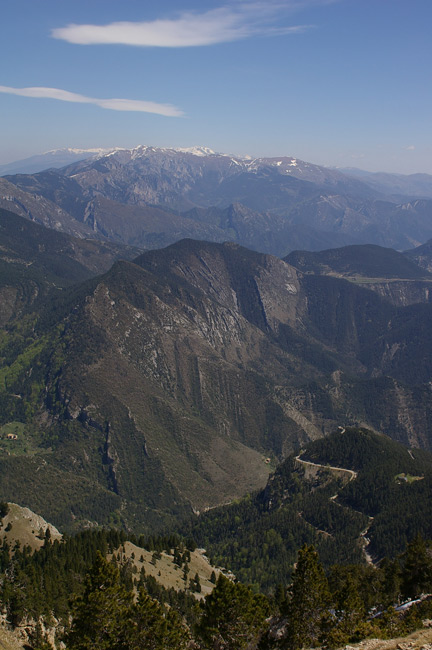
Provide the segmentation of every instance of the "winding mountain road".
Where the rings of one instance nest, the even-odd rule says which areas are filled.
[[[350,481],[355,479],[358,474],[356,471],[329,465],[324,465],[308,461],[303,460],[300,458],[301,454],[297,455],[294,459],[303,464],[320,468],[333,470],[347,473],[350,477]],[[332,499],[336,497],[336,494]]]
[[[349,482],[357,478],[358,472],[350,469],[316,463],[309,461],[301,460],[301,453],[295,457],[295,460],[302,464],[323,469],[328,469],[348,474],[349,478]],[[360,537],[363,553],[367,564],[373,565],[373,560],[367,549],[369,545],[370,541],[367,537],[367,534],[373,522],[374,517],[369,517],[369,525],[360,533]],[[338,506],[344,508],[353,509],[348,506],[343,506],[337,502],[338,493],[330,497],[330,500]],[[326,531],[317,531],[323,533]],[[360,514],[365,514],[358,511]]]

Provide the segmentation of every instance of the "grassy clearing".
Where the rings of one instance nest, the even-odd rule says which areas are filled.
[[[163,552],[156,558],[153,552],[144,550],[128,541],[115,552],[116,558],[120,557],[120,562],[130,560],[136,569],[136,578],[144,567],[145,574],[152,576],[162,585],[168,589],[173,588],[177,591],[183,591],[185,588],[184,571],[174,563],[173,555]],[[193,593],[198,599],[203,598],[211,592],[214,586],[210,579],[213,570],[217,578],[221,570],[212,566],[202,550],[198,549],[190,553],[191,558],[189,563],[188,561],[189,571],[187,578],[187,586],[189,586],[189,580],[194,578],[197,573],[199,575],[201,586],[201,593]]]
[[[408,473],[409,474],[403,473],[399,473],[395,478],[396,481],[400,483],[404,482],[408,483],[412,483],[416,481],[423,480],[425,476],[415,476]]]
[[[21,455],[32,455],[43,452],[46,453],[47,449],[39,449],[39,443],[40,435],[36,435],[27,425],[21,422],[9,422],[0,427],[0,455],[16,456]],[[17,439],[8,439],[8,435],[17,436]]]
[[[18,540],[22,547],[26,545],[30,546],[33,550],[37,550],[43,545],[44,541],[43,535],[49,526],[52,540],[61,538],[61,535],[57,529],[40,516],[28,509],[13,503],[9,503],[9,513],[1,520],[0,535],[0,541],[4,539],[13,547]]]
[[[5,437],[9,434],[22,435],[25,429],[25,424],[21,422],[10,422],[0,426],[0,436]]]

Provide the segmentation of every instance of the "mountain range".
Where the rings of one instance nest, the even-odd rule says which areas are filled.
[[[260,644],[284,644],[289,600],[284,586],[301,576],[306,555],[320,573],[317,550],[327,571],[335,606],[330,636],[327,612],[322,624],[331,646],[369,635],[393,634],[430,618],[430,602],[420,600],[402,616],[388,606],[431,590],[430,544],[421,538],[432,538],[432,229],[428,179],[365,174],[352,177],[291,158],[251,159],[217,154],[206,148],[176,150],[141,147],[129,150],[63,152],[68,166],[0,178],[0,526],[3,538],[0,561],[7,621],[34,626],[30,645],[40,645],[47,619],[72,621],[69,600],[90,580],[83,578],[93,560],[116,573],[96,552],[111,553],[126,585],[144,589],[180,612],[183,622],[198,630],[195,597],[229,588],[266,605],[261,618],[277,613]],[[243,581],[271,595],[271,602],[241,584],[217,576],[195,545]],[[324,594],[317,571],[304,596]],[[33,510],[24,535],[19,505]]]
[[[374,291],[387,300],[398,306],[405,306],[422,302],[429,303],[431,299],[432,279],[429,272],[432,268],[431,261],[431,247],[429,243],[402,254],[392,249],[371,245],[355,245],[325,250],[319,252],[301,251],[294,251],[283,259],[295,267],[300,271],[307,274],[324,275],[341,278]]]
[[[0,165],[0,175],[13,174],[30,174],[52,168],[60,168],[77,161],[86,159],[95,156],[107,153],[115,149],[98,148],[92,149],[66,148],[61,149],[52,150],[31,156],[24,159]]]
[[[431,353],[430,320],[432,305],[424,301],[401,307],[361,283],[310,269],[230,243],[223,244],[185,240],[160,250],[148,251],[129,261],[132,252],[52,232],[10,213],[4,215],[0,241],[8,274],[4,275],[2,294],[23,296],[9,302],[9,314],[1,335],[0,399],[3,426],[21,425],[19,441],[7,441],[0,459],[0,490],[6,499],[22,502],[60,526],[71,528],[91,522],[118,523],[134,528],[162,527],[192,510],[201,510],[233,500],[265,484],[271,467],[308,441],[321,437],[341,424],[362,424],[413,447],[431,448]],[[397,252],[375,249],[374,254],[382,263],[369,270],[391,282],[399,259],[402,263],[397,279],[408,287],[414,282],[428,281],[428,273]],[[70,286],[58,270],[60,253],[68,266]],[[123,255],[108,271],[95,277],[96,272]],[[340,258],[351,259],[355,271],[355,255],[341,251]],[[370,257],[370,249],[359,247],[358,256]],[[99,245],[106,255],[99,258]]]
[[[108,270],[117,259],[133,259],[140,251],[129,247],[91,239],[76,238],[61,232],[46,228],[36,223],[0,208],[0,299],[2,306],[0,324],[4,325],[12,318],[16,318],[34,303],[46,298],[53,288],[62,289]]]
[[[365,177],[355,178],[336,170],[325,168],[290,157],[248,159],[215,153],[205,148],[179,150],[140,146],[133,149],[118,149],[76,162],[59,169],[3,177],[0,181],[0,206],[59,230],[78,236],[106,239],[144,249],[159,248],[186,237],[218,242],[231,241],[253,249],[282,257],[295,249],[317,250],[337,246],[369,243],[402,250],[415,247],[432,238],[432,201],[425,192],[414,196],[407,184],[407,195],[395,195],[383,185],[372,187]]]
[[[0,458],[0,489],[6,500],[19,500],[60,526],[71,529],[96,522],[140,529],[160,528],[192,511],[203,511],[265,486],[270,470],[292,452],[343,425],[367,426],[411,447],[432,448],[431,345],[431,201],[422,198],[400,203],[357,179],[292,158],[244,159],[214,153],[207,149],[177,150],[142,147],[104,152],[62,168],[0,178],[0,249],[1,279],[0,398],[3,434],[18,430],[18,440],[6,440]],[[388,246],[394,242],[412,249],[402,254]]]
[[[379,172],[366,172],[362,170],[354,168],[339,169],[338,170],[354,178],[360,179],[372,188],[378,191],[394,197],[405,197],[409,196],[413,197],[432,198],[432,177],[430,174],[418,173],[406,175],[402,174]]]

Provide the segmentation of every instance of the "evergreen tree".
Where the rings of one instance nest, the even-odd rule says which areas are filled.
[[[287,606],[287,592],[286,587],[279,582],[276,586],[273,600],[276,607],[282,615],[286,614]]]
[[[130,650],[182,650],[187,647],[189,636],[186,629],[177,613],[172,610],[166,611],[157,601],[152,598],[142,589],[136,602],[132,607],[130,612],[132,624],[129,629],[126,648]]]
[[[380,565],[380,571],[382,575],[382,603],[385,608],[396,603],[401,592],[401,570],[399,562],[396,560],[389,560],[388,558],[384,558]]]
[[[189,567],[190,566],[186,563],[184,566],[183,571],[183,579],[185,583],[185,587],[186,587],[188,575],[190,570]]]
[[[366,618],[366,613],[364,605],[358,592],[356,581],[348,574],[343,585],[333,597],[334,609],[334,615],[324,616],[324,626],[326,645],[329,647],[339,647],[350,641],[357,641],[363,638],[363,624]]]
[[[85,580],[84,592],[81,597],[77,598],[72,609],[72,625],[66,641],[67,647],[76,650],[119,650],[127,647],[125,643],[125,637],[132,600],[132,595],[121,585],[118,570],[112,565],[98,551],[95,563]]]
[[[288,621],[287,632],[282,647],[297,650],[306,646],[310,647],[316,645],[320,640],[325,622],[329,615],[330,603],[330,594],[326,577],[317,553],[313,546],[305,545],[299,550],[298,559],[294,572],[289,592],[289,600],[287,606]]]
[[[205,600],[204,613],[197,629],[198,634],[204,642],[204,647],[219,650],[242,650],[258,640],[265,627],[265,620],[269,613],[269,605],[267,599],[259,594],[254,594],[251,588],[239,583],[234,583],[220,573],[215,587]]]
[[[38,621],[32,633],[30,634],[31,646],[34,650],[52,650],[52,646],[43,632],[42,627],[40,621]]]
[[[201,587],[200,578],[198,573],[196,573],[194,578],[190,580],[190,587],[191,591],[198,593],[202,592],[201,591]]]
[[[403,562],[402,575],[402,594],[406,597],[414,597],[419,596],[422,592],[426,593],[432,591],[432,549],[419,534],[408,545],[406,550],[402,557]]]

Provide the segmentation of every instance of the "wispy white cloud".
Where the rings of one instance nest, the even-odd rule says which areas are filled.
[[[282,35],[301,32],[308,29],[310,25],[273,25],[286,15],[312,4],[327,4],[333,0],[305,0],[301,2],[268,0],[267,2],[238,2],[233,5],[210,10],[202,13],[184,12],[173,18],[142,22],[115,22],[105,25],[83,24],[72,24],[52,30],[51,35],[55,38],[76,44],[122,44],[145,47],[187,47],[208,45],[239,40],[254,36]]]
[[[17,88],[5,86],[0,86],[0,92],[15,95],[34,98],[48,98],[62,101],[89,104],[93,104],[105,109],[120,111],[129,111],[153,113],[165,116],[174,117],[178,117],[184,114],[176,107],[169,104],[163,104],[147,101],[117,98],[107,99],[94,98],[56,88],[38,87]]]
[[[413,145],[408,145],[410,146],[406,146],[405,149],[409,151],[413,151],[417,148]]]

